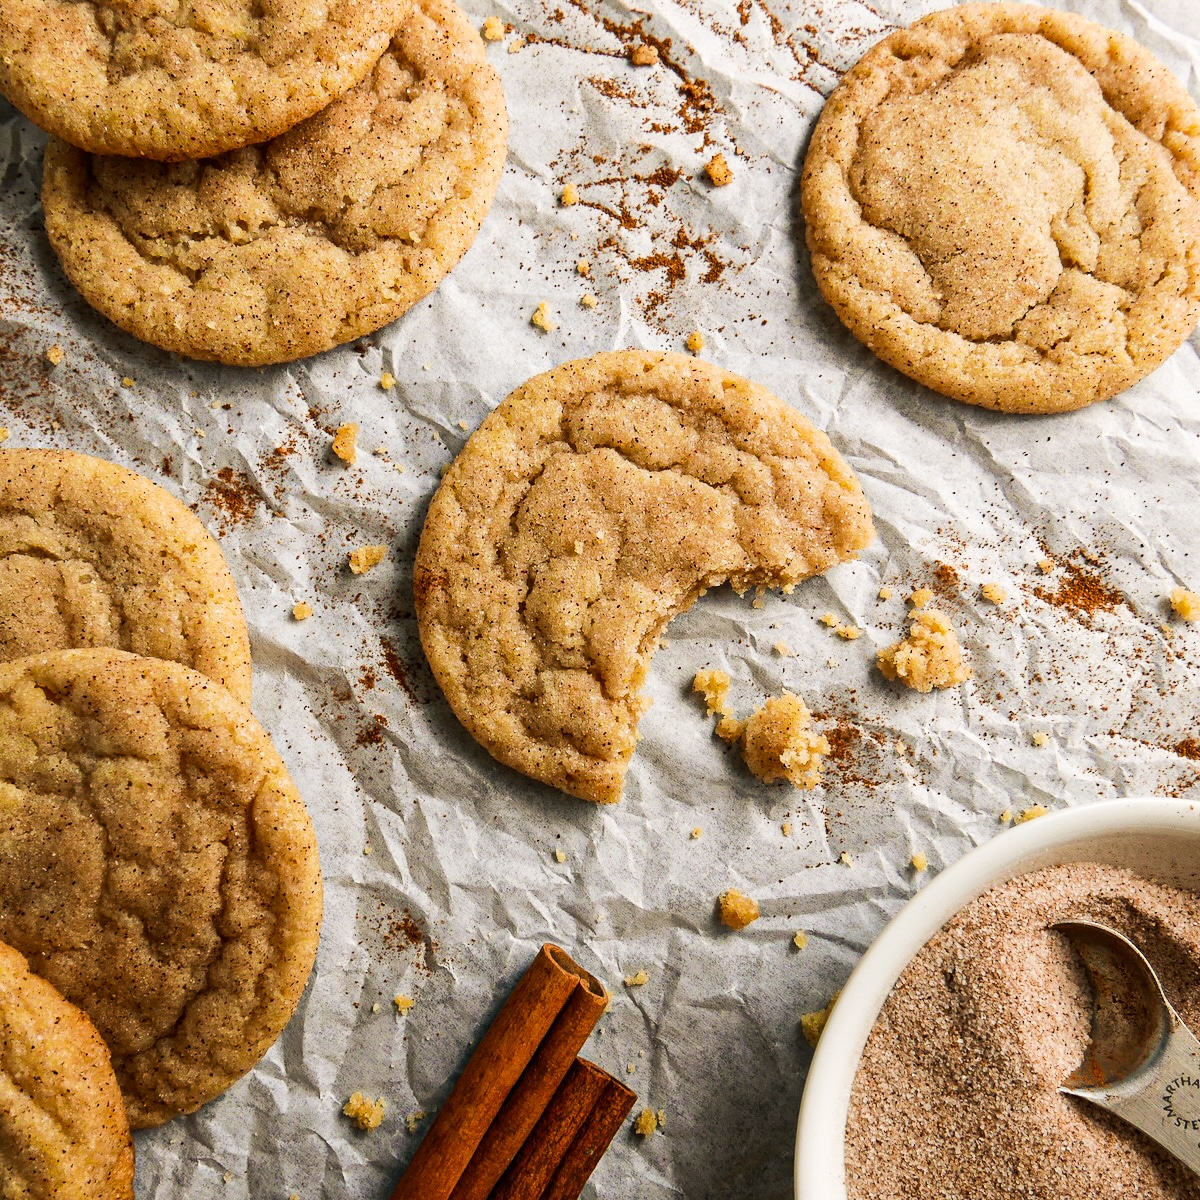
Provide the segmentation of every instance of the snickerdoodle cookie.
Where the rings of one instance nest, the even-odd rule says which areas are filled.
[[[452,0],[414,0],[410,13],[369,77],[341,100],[279,138],[208,161],[169,165],[87,155],[53,139],[46,153],[43,193],[47,233],[69,277],[91,304],[124,329],[156,345],[198,358],[250,366],[280,362],[325,350],[386,325],[430,292],[469,249],[488,211],[503,169],[508,119],[499,77],[487,61],[480,37]]]
[[[571,362],[525,382],[485,420],[450,467],[431,504],[416,557],[414,586],[421,639],[434,672],[459,720],[496,758],[578,797],[604,803],[618,800],[647,699],[638,694],[664,626],[707,589],[728,580],[736,589],[790,586],[856,554],[874,535],[869,510],[858,482],[824,435],[775,396],[748,381],[688,356],[628,350]]]
[[[195,1109],[217,1095],[255,1064],[288,1022],[304,987],[316,952],[322,902],[317,850],[310,818],[269,738],[252,714],[210,678],[177,664],[106,650],[69,650],[0,664],[0,805],[5,833],[0,840],[0,938],[22,951],[35,971],[86,1012],[108,1044],[132,1127],[150,1126]]]
[[[407,15],[410,0],[165,0],[0,0],[0,91],[41,127],[88,151],[172,161],[213,155],[278,135],[323,108],[365,77]]]
[[[1171,73],[1133,40],[1069,13],[1029,5],[969,3],[932,15],[887,37],[862,58],[834,90],[817,124],[803,170],[802,197],[814,272],[822,292],[851,331],[884,360],[923,384],[961,400],[1010,412],[1043,413],[1074,409],[1119,392],[1151,372],[1188,337],[1200,314],[1200,112]]]
[[[188,508],[150,480],[107,461],[74,452],[50,450],[0,450],[0,662],[50,650],[106,646],[183,663],[223,683],[237,698],[248,704],[251,694],[251,665],[248,634],[235,587],[219,545]]]
[[[44,980],[30,973],[23,955],[0,942],[0,1197],[27,1200],[133,1200],[134,1152],[126,1116],[108,1050],[87,1016]]]

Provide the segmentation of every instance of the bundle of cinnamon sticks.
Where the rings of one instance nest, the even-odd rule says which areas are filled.
[[[477,1048],[393,1192],[390,1200],[576,1200],[637,1098],[630,1089],[589,1061],[576,1057],[609,1001],[605,988],[558,947],[545,944],[515,988]]]

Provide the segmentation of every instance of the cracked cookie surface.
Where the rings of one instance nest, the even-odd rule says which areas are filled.
[[[628,350],[568,363],[523,384],[483,422],[450,467],[430,505],[415,563],[414,588],[421,638],[432,668],[453,709],[470,733],[500,761],[571,794],[605,804],[619,799],[647,699],[639,694],[662,630],[708,588],[728,581],[737,589],[791,586],[852,556],[874,536],[869,508],[857,481],[824,434],[771,393],[738,376],[681,355]]]
[[[91,304],[119,326],[151,343],[189,356],[245,366],[281,362],[322,351],[381,328],[429,293],[469,249],[489,209],[504,165],[508,117],[499,78],[486,59],[482,41],[452,0],[419,0],[368,78],[324,111],[276,139],[205,162],[166,165],[85,154],[53,138],[47,148],[43,189],[47,233],[71,281]]]
[[[302,0],[0,0],[0,91],[39,126],[93,153],[129,155],[171,161],[211,156],[278,135],[329,104],[365,77],[408,12],[409,0],[333,0],[325,4]]]
[[[301,995],[315,955],[321,914],[320,872],[311,820],[268,736],[249,711],[210,679],[179,665],[108,650],[71,650],[0,664],[0,812],[6,832],[0,843],[0,938],[20,950],[35,971],[86,1012],[107,1043],[132,1127],[146,1127],[199,1108],[255,1065],[284,1027]]]
[[[0,450],[0,662],[52,650],[105,646],[183,663],[223,683],[241,702],[250,703],[251,665],[248,635],[236,589],[219,545],[188,508],[150,480],[110,462],[74,452],[47,450]]]
[[[128,1124],[106,1046],[85,1014],[45,981],[30,973],[23,955],[0,942],[0,1197],[24,1200],[133,1200],[134,1154]]]
[[[1133,40],[1074,15],[1029,5],[972,3],[935,14],[879,42],[838,84],[818,121],[803,170],[802,197],[813,269],[821,291],[850,330],[881,358],[914,379],[958,400],[1012,412],[1066,411],[1112,396],[1151,372],[1187,338],[1200,315],[1200,112],[1171,73]]]

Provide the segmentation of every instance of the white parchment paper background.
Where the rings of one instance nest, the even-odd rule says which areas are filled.
[[[1000,810],[1151,792],[1200,797],[1200,766],[1181,749],[1200,735],[1200,628],[1162,630],[1172,586],[1200,586],[1200,366],[1195,338],[1152,377],[1112,402],[1056,418],[1008,418],[941,399],[879,364],[842,329],[811,281],[795,204],[798,169],[813,122],[836,77],[884,32],[939,5],[907,0],[660,0],[636,9],[601,0],[469,0],[472,20],[499,14],[512,30],[488,51],[504,80],[513,117],[508,164],[495,206],[475,246],[442,288],[403,319],[360,344],[290,366],[251,372],[186,362],[142,345],[95,316],[66,283],[45,240],[37,197],[43,136],[5,106],[1,114],[0,403],[12,446],[67,446],[133,466],[184,498],[224,541],[254,639],[256,710],[287,760],[317,825],[326,882],[326,917],[315,975],[289,1030],[254,1073],[195,1116],[138,1136],[138,1197],[383,1198],[417,1143],[404,1116],[436,1109],[501,999],[543,940],[558,941],[610,985],[616,1000],[586,1052],[667,1115],[665,1132],[646,1141],[621,1133],[594,1178],[589,1196],[781,1199],[791,1195],[792,1134],[809,1054],[797,1030],[798,1014],[823,1006],[889,916],[921,885],[907,861],[923,850],[934,872],[998,831]],[[761,605],[716,591],[675,623],[651,673],[652,708],[621,805],[602,810],[557,794],[495,764],[457,725],[423,662],[411,611],[411,559],[438,473],[489,409],[526,377],[572,357],[628,345],[680,349],[693,328],[707,336],[705,356],[774,390],[828,432],[860,476],[877,516],[879,540],[857,561]],[[701,665],[728,669],[742,714],[785,686],[801,693],[840,740],[825,788],[809,793],[759,785],[715,738],[689,683]],[[872,671],[873,652],[902,631],[908,591],[935,582],[976,669],[967,686],[934,696],[900,693]],[[1200,97],[1200,8],[1190,0],[1074,0],[1064,6],[1139,37]],[[714,922],[713,898],[731,884],[759,899],[764,917],[737,935]],[[386,1098],[383,1128],[363,1135],[339,1113],[351,1090]],[[339,466],[328,452],[331,429],[350,419],[361,424],[359,464]],[[388,542],[388,561],[360,579],[344,569],[349,547]],[[1090,616],[1071,607],[1072,588],[1091,578],[1111,590],[1112,605]],[[664,49],[662,66],[634,69],[624,51],[644,34]],[[718,191],[700,177],[704,161],[724,151],[736,180]],[[828,609],[865,630],[859,642],[841,642],[815,619]],[[540,334],[528,317],[544,299],[560,328]],[[978,600],[985,579],[1009,590],[999,609]],[[557,194],[571,181],[584,202],[561,209]],[[397,991],[417,999],[406,1018],[390,1002]],[[57,342],[68,355],[51,371],[43,352]],[[288,615],[298,599],[316,610],[303,624]],[[627,990],[621,978],[642,968],[650,982]],[[1034,564],[1050,553],[1060,565],[1047,577]]]

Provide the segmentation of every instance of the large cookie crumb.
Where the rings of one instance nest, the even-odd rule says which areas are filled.
[[[785,691],[781,696],[771,697],[746,720],[741,736],[742,752],[748,767],[762,781],[768,783],[784,780],[804,789],[812,789],[821,783],[820,769],[823,758],[830,753],[830,743],[824,735],[815,733],[811,725],[811,714],[801,698]]]
[[[916,691],[924,692],[958,685],[971,677],[971,669],[964,660],[956,633],[945,615],[938,610],[927,609],[914,614],[909,636],[880,651],[877,656],[878,667],[887,679],[899,681]]]
[[[736,889],[730,888],[718,896],[718,910],[720,919],[729,929],[741,930],[759,918],[761,914],[759,905],[754,899],[743,894]]]

